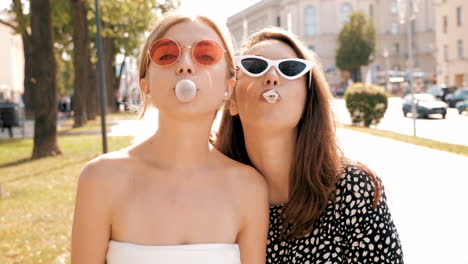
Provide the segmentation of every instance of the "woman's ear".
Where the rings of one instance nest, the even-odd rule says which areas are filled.
[[[229,112],[231,116],[235,116],[239,114],[239,113],[238,109],[237,104],[234,97],[232,97],[229,101],[227,105],[227,106],[229,110]]]
[[[234,78],[232,78],[228,80],[227,81],[224,96],[224,100],[229,100],[231,98],[234,88],[236,84],[236,79]]]
[[[141,80],[140,78],[140,85],[142,93],[146,96],[147,94],[148,96],[150,92],[149,89],[148,80],[147,82],[146,78],[142,78]]]

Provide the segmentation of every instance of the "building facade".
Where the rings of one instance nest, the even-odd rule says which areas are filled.
[[[248,35],[267,26],[279,26],[296,34],[304,41],[309,48],[317,53],[326,71],[332,72],[335,67],[335,57],[338,46],[338,35],[343,25],[349,19],[348,14],[355,10],[360,10],[374,19],[377,33],[377,45],[372,64],[374,69],[374,80],[379,76],[385,76],[385,80],[392,75],[404,75],[408,58],[408,47],[407,28],[406,24],[400,24],[397,0],[264,0],[228,18],[227,24],[237,43],[242,43]],[[427,81],[434,76],[436,69],[434,19],[434,6],[431,0],[419,0],[417,16],[411,25],[413,36],[414,71]],[[362,72],[365,73],[369,67],[365,67]]]
[[[468,1],[464,0],[435,0],[436,27],[437,65],[437,77],[438,83],[450,86],[464,87],[468,86]]]
[[[0,99],[0,103],[10,102],[19,103],[24,90],[24,57],[22,40],[20,35],[14,33],[12,29],[6,25],[0,24]]]

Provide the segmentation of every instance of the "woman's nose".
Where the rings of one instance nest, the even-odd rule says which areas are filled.
[[[276,72],[276,70],[272,68],[265,74],[263,82],[264,86],[278,86],[280,85],[280,81],[279,76]]]
[[[179,61],[178,65],[176,69],[176,74],[181,75],[189,74],[193,74],[194,72],[193,61],[191,60],[189,52],[184,52],[179,59]]]

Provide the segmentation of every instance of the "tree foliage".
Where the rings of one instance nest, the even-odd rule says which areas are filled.
[[[137,56],[139,51],[140,46],[144,37],[144,33],[148,28],[152,21],[156,19],[159,15],[179,6],[179,2],[175,0],[158,1],[150,0],[101,0],[100,2],[102,25],[102,33],[103,37],[113,38],[115,41],[116,54],[121,54],[127,56]],[[91,5],[90,19],[94,21],[94,4]],[[94,22],[91,25],[93,34],[92,39],[94,40],[96,31]]]
[[[337,67],[342,70],[348,70],[355,73],[358,72],[361,66],[369,64],[371,56],[375,51],[376,41],[376,32],[374,22],[373,20],[363,13],[359,11],[355,11],[350,14],[349,22],[345,23],[338,37],[338,45],[339,45],[335,59]]]

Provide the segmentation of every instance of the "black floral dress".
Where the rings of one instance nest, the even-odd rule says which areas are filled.
[[[386,198],[383,191],[378,207],[374,210],[372,206],[374,194],[374,184],[369,175],[355,167],[350,166],[346,168],[337,183],[335,199],[330,201],[313,230],[303,238],[291,241],[281,241],[280,237],[282,224],[281,213],[285,205],[278,205],[270,207],[270,222],[267,246],[267,263],[299,263],[304,264],[333,263],[403,263],[403,254],[400,241],[386,202]]]

